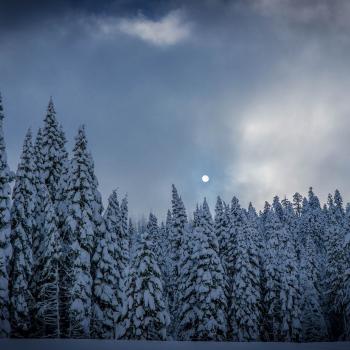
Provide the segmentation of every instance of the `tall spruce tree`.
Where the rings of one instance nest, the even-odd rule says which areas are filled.
[[[62,252],[61,239],[56,225],[57,219],[53,205],[48,191],[45,184],[42,184],[41,190],[42,210],[41,228],[42,246],[38,253],[36,271],[36,280],[37,280],[35,297],[36,307],[35,306],[36,335],[40,337],[48,338],[59,338],[61,335],[60,305],[59,290],[60,292],[59,264]]]
[[[315,244],[312,238],[309,236],[306,238],[305,245],[301,247],[300,267],[301,271],[300,276],[300,282],[302,291],[301,308],[302,341],[306,342],[315,341],[322,341],[326,340],[328,336],[326,320],[325,319],[321,303],[320,291],[317,289],[319,285],[316,282],[318,278],[318,272],[316,250]]]
[[[233,295],[231,317],[231,326],[234,341],[257,341],[260,337],[260,327],[261,315],[260,304],[261,300],[260,281],[260,272],[259,251],[256,240],[254,238],[254,227],[250,225],[242,210],[239,214],[243,223],[242,227],[236,231],[236,251],[235,272],[233,278]]]
[[[96,213],[95,209],[98,204],[96,202],[94,180],[91,175],[91,159],[87,147],[87,141],[84,127],[81,127],[76,137],[72,160],[70,165],[69,180],[67,187],[67,200],[68,204],[66,221],[65,226],[65,237],[69,244],[65,247],[65,277],[63,282],[66,293],[65,300],[66,300],[65,317],[67,321],[65,325],[65,331],[68,337],[77,338],[86,338],[90,336],[91,307],[92,277],[91,274],[91,260],[95,239],[95,228],[93,215]]]
[[[161,278],[161,272],[157,263],[156,258],[152,250],[152,244],[147,230],[142,236],[132,263],[126,286],[126,297],[122,319],[117,331],[117,337],[124,339],[153,340],[165,340],[167,336],[167,328],[170,322],[170,318],[166,306],[164,298],[163,285]]]
[[[176,295],[178,279],[181,273],[179,269],[179,264],[181,248],[184,234],[185,230],[185,226],[187,223],[187,217],[185,208],[183,202],[181,198],[178,194],[176,187],[172,184],[172,210],[171,231],[169,234],[170,256],[170,277],[168,287],[168,293],[169,309],[172,320],[171,326],[174,326],[175,317],[177,310],[177,306]],[[169,332],[174,332],[173,327]]]
[[[115,338],[115,328],[121,313],[121,308],[123,300],[123,291],[121,287],[123,280],[118,262],[119,252],[118,246],[120,243],[117,237],[120,224],[120,208],[117,196],[117,192],[113,191],[108,200],[108,205],[104,217],[106,230],[104,232],[104,237],[99,239],[93,259],[95,267],[95,273],[93,289],[93,305],[92,328],[92,337],[107,339]]]
[[[52,98],[50,98],[45,118],[44,119],[44,125],[42,129],[42,147],[44,155],[43,174],[44,180],[46,184],[53,202],[55,206],[58,199],[57,196],[60,192],[59,189],[59,185],[61,177],[64,172],[64,167],[67,157],[67,152],[65,149],[65,137],[61,127],[58,123],[56,118],[56,114]]]
[[[11,331],[9,313],[9,262],[12,255],[12,247],[10,237],[11,233],[10,212],[10,192],[11,194],[10,183],[13,179],[13,175],[9,168],[7,162],[7,158],[6,149],[3,131],[3,123],[4,117],[1,93],[0,95],[0,338],[9,337]]]
[[[225,292],[225,285],[224,270],[217,252],[211,246],[210,239],[205,233],[202,226],[194,228],[192,232],[188,229],[181,256],[179,265],[181,272],[178,282],[178,295],[177,299],[179,309],[177,315],[176,332],[178,340],[225,340],[227,335],[227,313],[226,315],[227,304]]]
[[[343,312],[344,308],[343,301],[343,288],[342,288],[344,272],[344,232],[342,208],[339,205],[339,192],[336,206],[331,195],[328,196],[328,209],[326,212],[327,219],[325,231],[326,262],[325,281],[325,301],[328,306],[327,310],[330,333],[335,340],[339,338],[343,333],[344,324],[343,323],[344,317]]]
[[[33,266],[32,243],[34,224],[34,213],[36,193],[35,190],[35,172],[32,137],[30,129],[27,133],[24,141],[22,154],[16,175],[16,180],[13,192],[13,201],[11,211],[11,226],[12,230],[11,237],[11,241],[13,249],[13,254],[11,264],[10,294],[11,308],[12,336],[17,337],[28,337],[32,331],[34,302],[31,287],[31,281],[33,274]]]

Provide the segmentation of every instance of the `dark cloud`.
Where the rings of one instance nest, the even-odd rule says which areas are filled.
[[[259,205],[277,193],[282,196],[297,191],[306,191],[311,184],[323,195],[338,186],[350,197],[346,151],[350,145],[347,137],[349,108],[347,102],[350,79],[347,60],[349,53],[349,11],[343,2],[314,1],[276,1],[71,1],[58,1],[2,1],[0,15],[0,78],[7,118],[5,128],[11,166],[15,168],[26,127],[32,126],[35,130],[41,123],[49,96],[53,94],[57,111],[72,146],[72,140],[79,124],[85,123],[104,199],[117,186],[121,193],[128,192],[133,214],[138,215],[151,209],[163,215],[170,204],[170,185],[176,183],[189,209],[206,195],[212,205],[217,193],[227,200],[235,193],[246,204],[250,199]],[[211,180],[206,186],[199,181],[204,172],[209,174]]]

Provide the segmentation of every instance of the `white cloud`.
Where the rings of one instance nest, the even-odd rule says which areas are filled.
[[[131,36],[133,36],[157,46],[170,46],[182,41],[189,37],[190,33],[190,27],[189,23],[185,22],[182,11],[177,10],[169,12],[165,17],[158,20],[152,20],[140,15],[139,17],[128,19],[121,19],[117,26],[120,31]]]
[[[240,150],[238,157],[228,170],[231,181],[227,189],[237,189],[244,201],[254,200],[258,208],[262,207],[264,201],[272,199],[273,195],[277,194],[282,198],[286,195],[291,199],[292,194],[297,191],[305,193],[309,186],[314,186],[323,201],[328,193],[338,187],[346,196],[350,195],[349,188],[345,186],[342,177],[347,168],[347,149],[346,132],[349,128],[350,122],[348,117],[350,112],[347,94],[349,83],[346,78],[311,68],[311,64],[316,61],[317,52],[309,56],[310,62],[303,55],[302,61],[294,60],[295,68],[291,65],[282,68],[282,76],[276,71],[276,80],[262,91],[254,96],[245,110],[240,114],[240,139],[235,141],[233,147]]]

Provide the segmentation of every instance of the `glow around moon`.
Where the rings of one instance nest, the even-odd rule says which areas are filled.
[[[205,183],[209,182],[209,178],[210,179],[208,175],[203,175],[202,177],[202,181]]]

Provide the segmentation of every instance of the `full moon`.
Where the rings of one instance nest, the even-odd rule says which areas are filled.
[[[207,175],[203,175],[202,177],[202,181],[205,183],[207,183],[209,180],[209,176]]]

